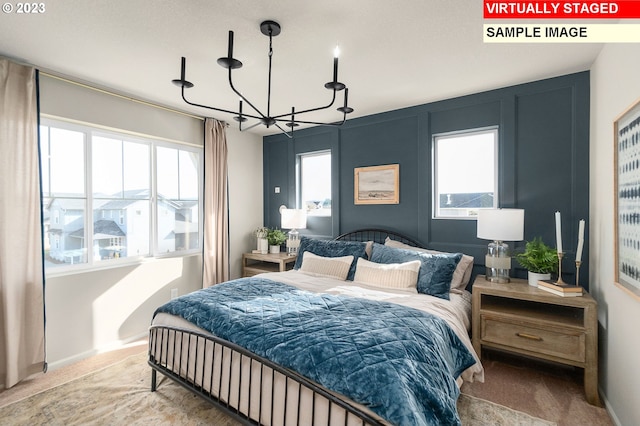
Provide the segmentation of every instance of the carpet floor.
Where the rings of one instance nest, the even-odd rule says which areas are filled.
[[[613,422],[606,409],[589,404],[586,400],[583,384],[583,370],[579,368],[541,361],[490,350],[483,350],[482,362],[485,369],[485,383],[464,383],[461,390],[466,394],[489,400],[556,423],[560,426],[612,426]]]
[[[60,385],[4,405],[0,409],[0,423],[11,425],[125,425],[197,425],[212,424],[224,426],[236,426],[237,422],[215,407],[164,377],[159,375],[158,391],[150,392],[150,368],[146,363],[146,354],[141,352],[116,363]],[[464,394],[459,398],[458,409],[463,425],[519,425],[546,426],[555,424],[516,410],[476,397]]]

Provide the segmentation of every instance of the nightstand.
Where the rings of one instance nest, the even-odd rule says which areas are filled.
[[[291,256],[285,253],[278,253],[276,254],[244,253],[242,263],[242,276],[247,277],[266,272],[281,272],[292,269],[296,260],[296,256]]]
[[[601,405],[598,393],[598,339],[597,302],[586,292],[580,297],[563,297],[554,295],[529,285],[526,280],[512,279],[510,283],[500,284],[486,281],[485,276],[478,276],[473,284],[472,335],[474,349],[480,357],[482,346],[583,368],[586,400],[593,405]]]

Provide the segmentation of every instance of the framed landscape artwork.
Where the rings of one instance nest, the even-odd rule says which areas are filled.
[[[393,164],[356,168],[354,170],[354,201],[356,205],[361,204],[399,204],[399,164]]]
[[[614,178],[615,248],[615,283],[640,301],[640,257],[638,253],[640,249],[640,100],[620,115],[614,123]]]

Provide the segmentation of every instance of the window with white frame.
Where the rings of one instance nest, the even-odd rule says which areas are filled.
[[[194,253],[200,249],[201,233],[200,214],[201,204],[202,148],[135,136],[113,131],[107,131],[89,126],[44,119],[40,128],[41,163],[43,190],[43,225],[45,236],[45,269],[49,272],[104,265],[167,254],[178,255]]]
[[[307,209],[307,216],[319,216],[330,217],[332,204],[331,177],[331,151],[319,151],[300,154],[297,163],[298,169],[298,189],[301,202],[300,208]]]
[[[488,208],[497,208],[498,202],[498,165],[497,161],[498,141],[498,127],[492,127],[433,135],[433,218],[472,219],[476,217],[479,209]]]

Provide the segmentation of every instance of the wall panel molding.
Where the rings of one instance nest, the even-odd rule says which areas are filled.
[[[510,208],[525,208],[525,239],[541,236],[549,245],[555,245],[553,214],[557,209],[563,213],[563,237],[570,259],[574,251],[578,220],[589,218],[589,71],[567,75],[353,119],[330,133],[317,128],[298,131],[293,141],[293,151],[309,137],[315,144],[336,147],[339,154],[334,213],[337,221],[332,228],[334,236],[357,228],[377,226],[408,234],[434,249],[465,252],[475,257],[476,271],[482,272],[487,241],[476,238],[476,223],[472,220],[432,219],[431,139],[435,133],[499,125],[499,206]],[[396,205],[353,205],[353,167],[400,163],[400,203]],[[288,182],[287,191],[295,191],[290,166],[283,166],[279,159],[268,157],[283,152],[278,148],[266,148],[280,143],[281,137],[269,136],[264,138],[265,154],[265,187],[281,177]],[[272,205],[277,203],[277,196],[265,190],[265,224],[275,220]],[[567,260],[563,266],[564,280],[572,283],[574,268]],[[584,280],[581,284],[588,288],[588,265],[583,264],[580,275]],[[515,276],[525,276],[526,270],[514,268]],[[524,248],[524,241],[510,244],[517,249]]]

